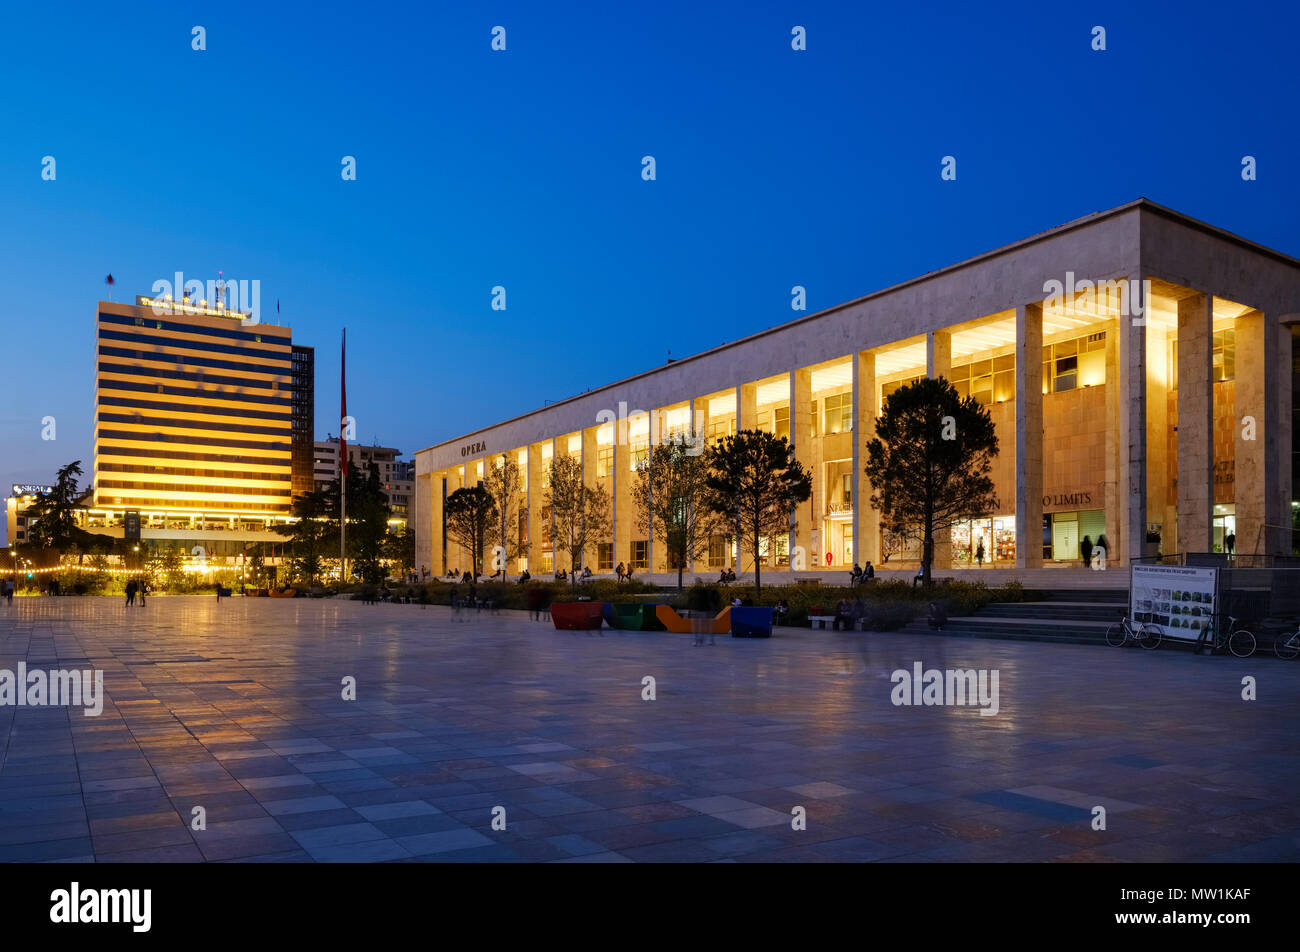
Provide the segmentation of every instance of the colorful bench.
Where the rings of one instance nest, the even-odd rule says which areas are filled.
[[[692,633],[692,620],[682,618],[672,607],[658,604],[655,608],[658,619],[668,631],[675,633]],[[728,632],[731,623],[730,618],[732,609],[729,605],[711,620],[711,633],[716,634],[724,634]]]
[[[731,632],[733,637],[745,637],[768,638],[772,636],[773,618],[773,611],[771,607],[749,606],[731,607],[730,617],[731,625]]]
[[[593,630],[602,628],[604,603],[587,601],[589,602],[554,602],[549,606],[554,628],[564,630]]]

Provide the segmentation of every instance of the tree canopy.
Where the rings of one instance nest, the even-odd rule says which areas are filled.
[[[762,430],[743,430],[724,439],[709,449],[706,459],[710,471],[706,478],[707,495],[706,504],[711,511],[736,526],[741,546],[752,555],[755,574],[755,589],[761,588],[761,557],[763,543],[774,535],[791,532],[795,526],[793,514],[796,506],[810,498],[812,489],[811,475],[795,460],[793,447],[786,438]]]
[[[695,449],[697,443],[683,434],[654,447],[648,461],[639,467],[630,493],[637,510],[638,528],[661,542],[669,556],[669,564],[677,567],[679,591],[683,588],[683,573],[688,560],[706,555],[710,538],[716,534],[730,534],[734,529],[728,526],[722,515],[709,507],[709,460]]]
[[[40,496],[28,509],[29,527],[27,535],[29,545],[36,548],[64,551],[74,547],[82,549],[104,544],[106,540],[77,526],[75,520],[76,504],[81,492],[78,485],[78,477],[82,475],[81,460],[76,460],[59,469],[51,492]]]
[[[550,508],[555,527],[553,546],[556,552],[566,552],[569,557],[571,575],[582,568],[585,548],[605,538],[611,525],[611,496],[602,483],[589,485],[584,481],[581,461],[574,456],[562,455],[552,458],[549,473],[549,484],[545,491],[544,505]]]
[[[990,474],[992,458],[999,452],[994,424],[986,408],[971,397],[962,398],[952,384],[944,378],[923,378],[896,390],[887,397],[876,425],[876,437],[868,443],[865,471],[873,487],[870,503],[880,510],[885,528],[900,535],[919,533],[922,540],[922,575],[925,585],[930,583],[936,533],[945,531],[958,521],[987,515],[997,510],[998,502]]]
[[[444,509],[448,534],[471,554],[471,573],[476,579],[480,572],[480,565],[490,530],[496,519],[496,505],[490,493],[481,485],[458,489],[447,497]]]
[[[496,517],[492,545],[501,547],[502,551],[500,567],[504,576],[510,562],[527,553],[528,544],[521,536],[519,521],[521,476],[517,461],[505,453],[487,463],[483,484],[484,488],[493,499],[496,509]]]

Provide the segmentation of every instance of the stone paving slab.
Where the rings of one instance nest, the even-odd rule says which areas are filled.
[[[1299,664],[1071,645],[973,640],[912,633],[876,634],[780,630],[772,640],[720,638],[713,646],[694,647],[688,634],[608,631],[598,640],[529,621],[521,612],[452,617],[448,609],[324,600],[215,599],[197,596],[152,598],[143,611],[101,598],[22,598],[0,608],[0,667],[102,669],[107,697],[97,718],[68,707],[0,705],[0,861],[67,862],[937,862],[1294,861],[1300,858]],[[895,706],[893,671],[924,668],[997,670],[999,711],[986,717],[974,705]],[[1259,701],[1240,699],[1246,675],[1256,678]],[[356,678],[357,700],[341,698],[345,677]],[[1106,830],[1092,829],[1096,806],[1106,809]],[[642,700],[645,677],[654,677],[655,700]],[[194,807],[205,809],[206,829],[193,829]]]

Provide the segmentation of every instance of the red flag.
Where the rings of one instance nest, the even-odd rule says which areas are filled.
[[[346,437],[347,418],[346,397],[346,329],[343,329],[343,337],[341,367],[341,398],[339,451],[340,455],[341,477],[345,482],[348,474],[348,455]]]

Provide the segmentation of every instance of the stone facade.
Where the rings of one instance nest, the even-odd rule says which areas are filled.
[[[439,573],[469,562],[441,533],[441,499],[462,485],[472,485],[476,464],[494,455],[527,450],[530,556],[509,569],[550,567],[542,506],[546,446],[581,455],[586,480],[603,482],[615,501],[611,564],[645,561],[643,571],[667,571],[664,552],[638,527],[629,492],[635,461],[671,430],[685,428],[711,438],[754,426],[789,434],[798,459],[813,472],[814,498],[798,509],[788,539],[771,539],[763,571],[785,572],[842,567],[856,560],[883,561],[879,514],[869,506],[870,486],[861,471],[875,416],[890,389],[922,375],[944,376],[989,407],[1001,445],[992,470],[1001,510],[964,533],[1015,532],[1014,565],[1029,567],[1077,559],[1077,534],[1105,532],[1111,563],[1124,564],[1148,551],[1147,532],[1160,532],[1163,551],[1208,551],[1233,532],[1237,552],[1290,553],[1292,356],[1290,323],[1300,322],[1300,262],[1141,199],[919,278],[418,452],[416,458],[417,562]],[[751,560],[721,543],[692,567],[703,574],[727,565],[749,572]],[[936,549],[937,566],[969,564],[970,554],[956,531]],[[596,570],[595,547],[584,560]]]

